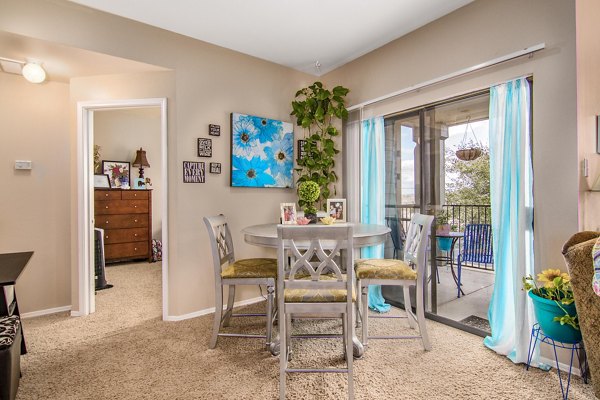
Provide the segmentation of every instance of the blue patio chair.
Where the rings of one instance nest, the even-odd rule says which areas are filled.
[[[467,224],[464,231],[463,245],[461,252],[457,258],[457,265],[458,271],[457,276],[458,296],[460,299],[461,293],[461,278],[462,262],[474,262],[490,264],[493,263],[492,238],[492,234],[491,225],[487,224]]]

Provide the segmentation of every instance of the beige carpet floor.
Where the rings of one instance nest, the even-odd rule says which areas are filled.
[[[177,322],[161,322],[161,273],[159,264],[142,263],[107,268],[108,281],[116,287],[97,293],[97,312],[87,317],[73,318],[64,313],[24,320],[24,329],[29,352],[21,361],[23,375],[17,399],[276,399],[278,394],[278,360],[265,351],[260,341],[229,338],[220,339],[216,350],[207,349],[213,315]],[[480,338],[428,320],[433,351],[424,352],[419,341],[373,341],[363,359],[355,361],[355,398],[362,399],[561,399],[556,371],[546,372],[534,369],[527,371],[485,348]],[[296,374],[288,378],[288,399],[343,399],[346,395],[346,377],[338,374]],[[292,366],[343,365],[342,347],[338,340],[295,340]],[[375,333],[390,333],[394,324],[402,332],[410,333],[405,320],[378,320],[371,324]],[[594,399],[592,385],[584,385],[578,377],[573,379],[569,399]],[[305,332],[316,326],[334,331],[340,328],[336,321],[301,321],[294,329]],[[258,317],[233,320],[233,326],[248,331],[260,332],[264,325]],[[244,308],[257,310],[265,305],[261,303]]]

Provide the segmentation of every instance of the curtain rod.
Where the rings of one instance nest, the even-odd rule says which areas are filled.
[[[358,104],[351,106],[346,110],[351,111],[358,109],[361,109],[366,106],[404,94],[437,84],[480,70],[512,60],[526,55],[530,55],[545,48],[545,43],[541,43],[512,53],[461,70],[408,87]]]

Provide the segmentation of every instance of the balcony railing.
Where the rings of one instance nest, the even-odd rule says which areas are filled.
[[[443,205],[442,208],[448,214],[448,222],[451,226],[451,230],[462,232],[467,224],[491,224],[491,205]],[[386,205],[386,214],[388,219],[397,218],[402,227],[404,232],[408,231],[408,226],[413,213],[419,210],[420,206],[413,204],[407,204],[405,205]],[[493,271],[494,267],[493,264],[477,263],[468,263],[466,266],[478,269]],[[453,255],[455,263],[462,246],[462,237],[455,242]],[[403,239],[398,239],[393,243],[400,243]],[[402,238],[402,232],[398,235]],[[397,248],[395,253],[399,253]]]

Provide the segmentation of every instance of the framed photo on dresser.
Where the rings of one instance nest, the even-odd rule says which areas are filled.
[[[94,177],[94,188],[111,188],[110,183],[109,176],[106,174],[95,174]]]
[[[102,170],[104,174],[108,175],[110,182],[110,188],[116,188],[129,189],[130,185],[130,163],[128,162],[102,160]]]

